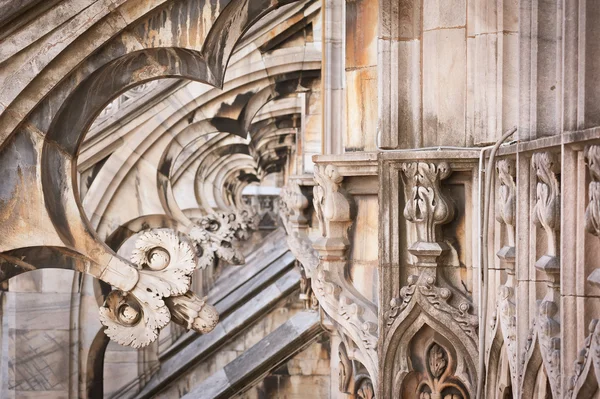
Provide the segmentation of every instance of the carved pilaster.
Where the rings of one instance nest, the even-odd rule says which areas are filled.
[[[456,259],[459,255],[459,248],[454,246],[453,237],[445,237],[443,226],[453,221],[457,214],[462,217],[462,212],[456,213],[455,203],[444,193],[462,189],[461,183],[444,186],[443,182],[451,176],[452,170],[450,163],[460,171],[456,181],[461,181],[464,171],[473,167],[465,163],[442,160],[429,161],[404,161],[390,164],[389,172],[391,188],[399,175],[403,186],[397,186],[404,194],[404,218],[407,222],[409,234],[401,234],[405,230],[393,227],[397,223],[405,223],[401,219],[390,223],[379,221],[385,225],[391,225],[390,231],[399,230],[397,241],[400,246],[405,245],[408,252],[416,258],[416,262],[405,267],[400,258],[400,288],[393,288],[392,292],[398,292],[397,297],[390,298],[386,308],[382,309],[384,336],[379,350],[383,355],[380,365],[384,385],[380,393],[386,397],[444,397],[473,398],[477,373],[479,323],[469,293],[464,286],[456,286]],[[395,190],[390,192],[391,204],[402,202],[393,198],[403,194]],[[404,278],[404,269],[413,272]],[[389,203],[383,205],[385,210],[392,207]],[[385,260],[395,262],[393,255]],[[388,272],[388,276],[395,277],[395,272]]]
[[[315,182],[313,203],[318,220],[321,236],[313,245],[319,256],[317,269],[312,278],[313,289],[323,310],[341,329],[343,333],[350,337],[358,349],[356,354],[357,358],[366,368],[372,378],[377,378],[377,313],[375,307],[365,299],[347,279],[347,263],[346,252],[350,245],[348,238],[348,230],[352,223],[350,199],[341,187],[343,178],[335,165],[324,165],[320,164],[315,166]]]
[[[515,234],[516,212],[516,174],[515,161],[508,159],[501,159],[496,164],[496,169],[500,185],[497,202],[497,220],[505,226],[507,241],[504,246],[498,251],[497,256],[504,262],[506,274],[506,282],[499,289],[497,308],[501,331],[507,353],[508,362],[513,386],[518,386],[516,330],[516,312],[514,282],[515,270]]]
[[[413,223],[416,229],[417,239],[407,250],[417,257],[419,266],[436,267],[438,257],[449,248],[443,241],[440,226],[452,220],[454,213],[454,206],[443,194],[440,189],[441,181],[447,178],[451,173],[450,166],[444,162],[435,163],[415,162],[409,162],[401,164],[402,175],[404,186],[406,204],[404,210],[404,218]]]
[[[585,218],[585,227],[588,232],[596,236],[600,237],[600,145],[590,145],[585,148],[584,155],[590,173],[591,181],[589,185],[589,202],[586,209]],[[592,272],[588,278],[588,281],[595,286],[600,287],[600,269],[597,269]]]
[[[560,188],[557,174],[560,172],[560,164],[556,154],[549,152],[543,152],[532,155],[532,166],[537,176],[536,199],[533,214],[533,222],[544,230],[547,241],[546,253],[538,259],[535,265],[538,270],[544,272],[549,281],[547,293],[539,306],[539,311],[537,323],[537,331],[542,357],[554,397],[560,397],[561,393],[560,362],[560,264],[558,250],[560,222]]]

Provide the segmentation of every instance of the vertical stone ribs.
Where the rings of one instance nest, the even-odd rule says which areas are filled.
[[[598,319],[592,319],[589,325],[589,334],[585,340],[584,346],[579,352],[574,364],[574,373],[568,381],[567,393],[566,398],[580,398],[591,397],[598,389],[600,382],[600,324]],[[585,230],[595,236],[600,238],[600,145],[588,145],[584,151],[584,156],[591,179],[588,189],[589,200],[585,214]],[[600,287],[600,269],[595,269],[588,277],[588,282],[595,286]]]

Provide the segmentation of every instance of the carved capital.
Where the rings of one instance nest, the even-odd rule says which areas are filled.
[[[454,216],[454,207],[451,201],[447,199],[441,190],[441,182],[452,174],[449,164],[445,162],[432,163],[420,162],[405,162],[401,166],[406,204],[404,210],[404,218],[415,225],[418,240],[409,247],[409,251],[419,259],[419,264],[423,266],[436,266],[436,259],[449,248],[444,242],[440,227],[444,224],[450,222]]]

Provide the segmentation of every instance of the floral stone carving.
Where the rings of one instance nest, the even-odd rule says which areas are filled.
[[[558,231],[560,227],[560,188],[557,175],[560,170],[560,164],[556,154],[549,152],[543,152],[532,155],[532,166],[536,173],[538,181],[536,188],[536,201],[533,213],[533,222],[544,230],[547,238],[547,251],[535,264],[536,268],[545,273],[549,281],[547,293],[539,305],[539,312],[536,326],[543,362],[546,369],[552,392],[555,397],[560,397],[561,391],[560,356],[560,263],[558,253]]]
[[[589,193],[589,202],[586,209],[585,218],[585,227],[588,232],[600,238],[600,145],[590,145],[585,148],[584,155],[590,174],[591,180],[588,191]],[[600,287],[600,269],[595,269],[588,277],[588,281],[594,285]]]
[[[189,290],[191,274],[196,267],[195,254],[190,244],[180,240],[175,232],[165,229],[157,229],[144,232],[138,238],[131,256],[131,260],[139,269],[139,280],[130,292],[115,290],[108,295],[104,304],[100,309],[100,321],[106,326],[105,333],[113,340],[121,344],[137,348],[146,346],[157,339],[159,330],[167,324],[171,318],[169,310],[163,298],[185,294]]]
[[[409,251],[418,258],[418,265],[436,267],[436,260],[442,253],[448,249],[441,236],[440,226],[451,221],[454,216],[454,206],[441,192],[441,181],[447,178],[451,173],[450,166],[445,162],[436,163],[416,162],[409,162],[401,164],[406,203],[404,210],[404,217],[416,227],[417,240],[409,247]]]

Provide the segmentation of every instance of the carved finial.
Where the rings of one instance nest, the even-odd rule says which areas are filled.
[[[192,292],[188,291],[183,295],[166,298],[165,302],[170,311],[173,321],[181,325],[187,329],[192,329],[197,332],[204,334],[213,330],[216,326],[220,316],[214,307],[206,303],[205,299],[200,298]]]
[[[190,244],[179,239],[176,233],[167,229],[157,229],[140,233],[131,256],[131,261],[138,266],[140,276],[139,280],[131,292],[126,292],[115,290],[110,293],[100,309],[100,321],[106,326],[105,333],[113,340],[121,344],[137,348],[146,346],[157,339],[159,330],[169,322],[170,314],[164,302],[163,298],[184,294],[190,287],[190,277],[196,266],[194,252]]]

